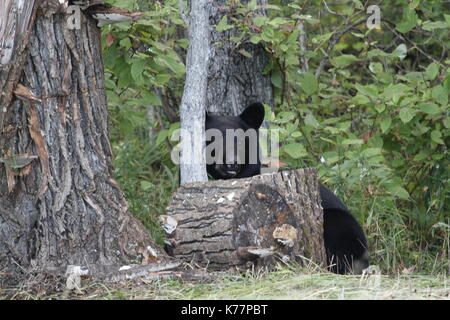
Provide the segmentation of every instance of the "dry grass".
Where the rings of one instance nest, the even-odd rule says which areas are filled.
[[[358,276],[342,276],[326,273],[299,272],[291,269],[282,269],[278,271],[263,275],[248,274],[236,276],[230,275],[221,277],[212,283],[197,283],[183,282],[176,280],[154,281],[142,281],[118,285],[109,283],[85,282],[81,292],[69,292],[65,291],[49,292],[45,290],[36,291],[28,287],[0,289],[0,299],[81,299],[85,300],[102,299],[153,299],[203,299],[207,300],[220,299],[299,299],[303,300],[318,299],[341,299],[346,300],[359,299],[370,300],[441,299],[450,299],[450,281],[446,275],[429,276],[425,275],[409,275],[391,276],[377,275],[366,278]]]

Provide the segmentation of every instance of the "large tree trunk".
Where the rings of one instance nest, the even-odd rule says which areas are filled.
[[[8,80],[21,81],[16,87],[15,96],[1,100],[0,109],[6,111],[3,115],[3,128],[0,134],[0,144],[3,148],[2,165],[0,163],[0,270],[11,266],[49,268],[73,264],[88,266],[122,264],[145,254],[148,246],[153,244],[144,226],[131,216],[122,192],[112,176],[111,149],[108,138],[108,111],[104,88],[104,71],[101,57],[100,34],[95,22],[82,14],[80,30],[68,30],[66,23],[67,17],[61,7],[51,7],[52,1],[45,1],[37,16],[30,35],[28,49],[24,55],[24,66],[18,65],[22,59],[16,59],[2,70],[1,79],[13,73],[21,75]],[[2,93],[10,94],[11,81],[0,82]]]
[[[239,30],[235,28],[220,32],[214,28],[219,23],[223,16],[231,13],[236,14],[232,8],[224,9],[230,3],[226,0],[214,1],[210,8],[211,50],[208,75],[207,107],[210,112],[232,115],[236,115],[242,112],[250,103],[257,102],[261,102],[273,106],[273,92],[270,78],[270,74],[263,75],[263,71],[269,61],[268,54],[261,45],[257,45],[247,42],[238,47],[230,38],[239,34]],[[252,55],[250,57],[245,56],[239,52],[242,48]],[[259,5],[267,4],[267,0],[258,0]],[[257,13],[262,15],[266,14],[265,10],[258,10]],[[232,24],[232,20],[230,18],[227,23]],[[249,1],[242,1],[243,4]]]
[[[168,235],[168,247],[175,256],[187,262],[194,262],[204,267],[221,270],[232,268],[265,267],[271,268],[277,260],[304,262],[304,258],[322,266],[326,265],[323,237],[323,216],[321,207],[317,175],[315,169],[300,169],[292,171],[285,171],[275,174],[260,175],[245,179],[212,181],[205,183],[196,183],[183,185],[174,196],[171,204],[167,209],[167,216],[162,216],[161,220]]]

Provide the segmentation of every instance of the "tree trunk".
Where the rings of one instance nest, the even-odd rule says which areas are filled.
[[[193,0],[191,10],[189,17],[189,47],[186,62],[186,77],[184,90],[180,109],[181,131],[181,149],[180,176],[180,183],[198,182],[207,181],[205,147],[205,116],[206,104],[207,72],[210,42],[208,35],[208,15],[207,8],[211,5],[212,1],[208,0]]]
[[[4,72],[23,69],[17,78],[20,83],[10,101],[2,99],[0,109],[6,111],[3,118],[3,129],[0,133],[0,144],[3,148],[3,165],[0,164],[0,269],[18,266],[26,268],[33,266],[45,269],[72,264],[88,266],[121,264],[141,258],[153,244],[146,229],[130,214],[123,194],[112,175],[111,150],[108,138],[108,111],[104,88],[104,71],[101,57],[100,34],[95,22],[82,14],[80,30],[69,30],[63,8],[50,6],[55,1],[45,1],[32,28],[23,66],[18,58],[1,73],[1,80],[5,76]],[[9,82],[0,82],[2,92],[9,94]],[[9,17],[14,15],[10,10]]]
[[[250,104],[254,102],[260,102],[273,106],[273,92],[270,78],[270,74],[263,75],[263,71],[269,61],[269,57],[267,53],[261,45],[257,45],[247,42],[238,47],[230,38],[239,34],[236,28],[230,29],[223,32],[216,31],[215,27],[226,14],[235,13],[233,9],[224,9],[230,3],[225,0],[214,1],[210,8],[211,50],[208,75],[207,106],[209,112],[231,115],[235,115],[239,114]],[[247,58],[238,51],[243,49],[252,55]],[[267,4],[267,0],[258,0],[259,5]],[[260,9],[256,12],[259,14],[266,14],[265,10]],[[232,24],[232,20],[228,20],[228,24]],[[249,1],[242,1],[243,4]]]
[[[305,257],[319,265],[326,265],[323,241],[323,219],[316,171],[312,169],[300,169],[292,171],[285,171],[275,174],[260,175],[245,179],[212,181],[205,183],[195,183],[182,186],[174,196],[171,204],[167,210],[167,216],[162,217],[163,226],[167,233],[171,251],[177,257],[188,262],[194,261],[204,267],[222,270],[232,267],[246,268],[255,264],[259,267],[272,267],[278,256],[281,260],[302,261],[299,257]]]

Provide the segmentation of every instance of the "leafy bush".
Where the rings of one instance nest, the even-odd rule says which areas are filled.
[[[449,63],[450,16],[445,13],[445,3],[438,1],[392,1],[379,4],[382,14],[381,29],[368,29],[366,9],[360,0],[334,1],[272,1],[263,8],[254,0],[241,4],[239,0],[230,2],[238,14],[224,17],[215,28],[219,31],[237,27],[240,31],[234,39],[237,51],[246,56],[251,56],[241,45],[247,42],[262,45],[271,56],[265,72],[270,75],[275,93],[274,113],[266,115],[272,129],[279,130],[282,143],[279,155],[288,168],[317,166],[322,181],[338,194],[362,223],[368,235],[373,263],[381,265],[385,271],[397,272],[414,265],[418,271],[443,272],[447,268],[450,228],[448,149],[450,120],[449,113],[450,70]],[[163,94],[180,99],[184,70],[182,56],[188,42],[175,34],[183,27],[175,0],[146,4],[145,18],[132,25],[114,25],[103,29],[108,97],[111,108],[116,170],[134,212],[144,220],[163,212],[171,192],[176,185],[176,169],[169,159],[169,145],[166,139],[176,126],[163,119],[153,124],[145,120],[146,105],[161,106],[161,97],[152,88],[161,88]],[[148,147],[147,126],[160,129],[155,147]],[[140,1],[115,0],[116,5],[136,6]],[[257,9],[267,10],[267,17],[256,14]],[[153,217],[149,228],[154,228]]]

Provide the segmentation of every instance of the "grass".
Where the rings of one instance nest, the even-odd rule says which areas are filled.
[[[421,207],[411,202],[403,202],[382,192],[376,192],[370,197],[367,193],[368,186],[376,187],[368,173],[366,181],[359,181],[360,185],[356,187],[343,180],[341,184],[332,179],[329,183],[340,190],[340,196],[362,224],[369,240],[371,263],[379,266],[383,275],[366,279],[356,276],[342,276],[309,270],[283,269],[264,275],[254,274],[225,276],[212,283],[192,283],[173,280],[132,283],[125,285],[87,283],[81,294],[65,293],[36,296],[20,288],[13,294],[27,298],[122,299],[450,299],[450,293],[448,276],[450,272],[450,218],[448,211],[449,190],[446,183],[448,175],[443,173],[440,180],[433,180],[428,190],[436,189],[429,198],[434,200]],[[157,147],[150,147],[143,130],[140,134],[113,139],[115,173],[134,215],[141,220],[158,243],[162,243],[163,234],[157,222],[158,215],[163,214],[177,185],[177,170],[170,160],[168,147],[164,142]],[[0,291],[0,296],[7,294]]]
[[[390,276],[384,275],[365,278],[360,276],[343,276],[327,273],[321,273],[290,269],[281,269],[267,274],[225,275],[210,283],[194,283],[175,280],[130,282],[122,285],[92,282],[85,283],[81,291],[77,293],[62,292],[45,295],[41,295],[22,289],[16,289],[0,290],[0,297],[11,299],[70,299],[131,300],[142,299],[161,300],[174,299],[193,300],[197,299],[206,300],[265,299],[270,300],[277,299],[296,300],[326,299],[336,300],[381,300],[430,299],[450,299],[450,282],[447,276],[443,275],[432,276],[426,275],[402,275]]]

